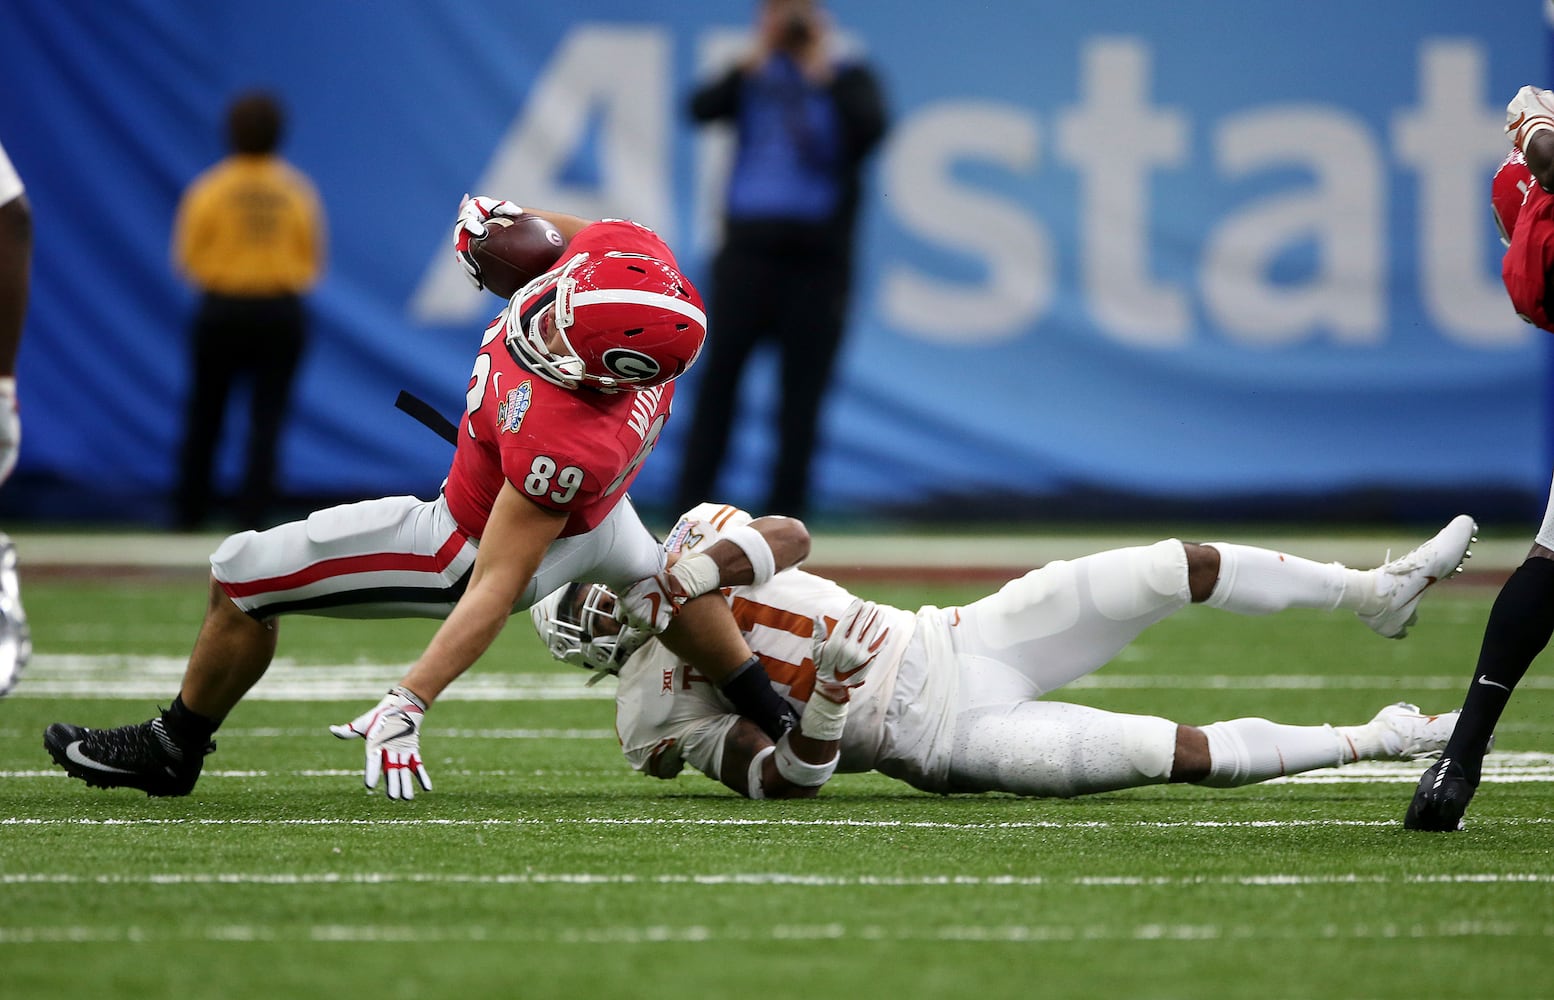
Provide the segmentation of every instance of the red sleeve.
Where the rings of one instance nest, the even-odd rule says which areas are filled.
[[[1554,322],[1547,312],[1548,274],[1554,263],[1554,196],[1535,186],[1522,207],[1509,247],[1502,261],[1502,278],[1516,312],[1525,320],[1542,329],[1554,331]]]

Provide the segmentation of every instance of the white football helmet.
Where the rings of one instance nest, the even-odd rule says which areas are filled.
[[[530,608],[530,615],[536,631],[554,658],[570,664],[603,673],[616,674],[629,657],[652,637],[651,633],[622,624],[613,617],[617,598],[609,588],[598,584],[570,583],[543,598]]]
[[[701,295],[673,265],[650,255],[609,250],[597,256],[581,251],[528,284],[511,299],[504,315],[507,342],[538,375],[569,389],[584,387],[602,391],[636,390],[665,383],[685,372],[697,358],[705,338],[707,322]],[[564,348],[554,353],[547,345],[546,316],[558,330]]]

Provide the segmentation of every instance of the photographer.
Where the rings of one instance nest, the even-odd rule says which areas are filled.
[[[858,57],[837,53],[830,20],[815,0],[764,0],[759,7],[752,48],[742,61],[693,93],[689,110],[697,123],[732,123],[736,131],[734,160],[726,191],[723,241],[712,267],[709,322],[715,328],[696,388],[696,404],[677,491],[678,509],[688,509],[707,495],[724,495],[715,485],[734,419],[741,375],[754,350],[766,343],[781,352],[777,459],[763,509],[796,516],[804,514],[821,407],[844,332],[850,292],[853,244],[863,164],[886,132],[886,108],[875,73]]]

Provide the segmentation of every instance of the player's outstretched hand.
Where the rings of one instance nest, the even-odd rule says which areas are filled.
[[[1526,143],[1532,134],[1540,130],[1554,129],[1554,93],[1531,85],[1522,88],[1506,107],[1506,130],[1518,150],[1526,151]]]
[[[386,777],[386,794],[392,800],[415,798],[412,775],[425,791],[431,791],[432,785],[419,753],[419,732],[426,706],[404,687],[395,687],[372,709],[345,724],[329,726],[331,733],[341,739],[364,739],[366,744],[364,783],[368,789],[375,789],[381,775]]]
[[[454,231],[455,254],[467,276],[478,290],[485,287],[479,265],[472,252],[471,243],[485,238],[488,232],[486,221],[495,216],[517,217],[524,214],[524,209],[510,201],[484,196],[471,196],[466,193],[461,201]]]
[[[890,629],[877,604],[857,600],[850,605],[833,630],[828,630],[822,618],[815,619],[812,655],[818,684],[854,688],[863,684],[869,671],[889,637]]]
[[[675,585],[666,572],[639,581],[618,595],[615,617],[632,627],[659,634],[671,623],[683,599],[677,599]]]

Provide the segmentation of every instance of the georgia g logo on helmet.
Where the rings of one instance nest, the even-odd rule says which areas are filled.
[[[634,350],[623,348],[612,348],[605,351],[601,358],[603,365],[613,374],[624,381],[649,383],[659,375],[662,366],[652,356]]]

